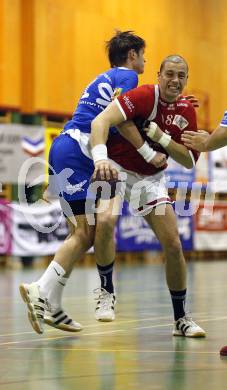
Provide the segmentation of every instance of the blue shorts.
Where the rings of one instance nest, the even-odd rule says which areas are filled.
[[[88,193],[89,182],[94,170],[94,165],[92,160],[85,156],[82,152],[78,142],[66,134],[62,134],[53,140],[49,155],[49,191],[63,198],[68,202],[80,200],[85,200],[90,197],[93,199],[94,195]]]

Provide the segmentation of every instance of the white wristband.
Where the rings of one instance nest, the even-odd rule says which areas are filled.
[[[150,124],[149,124],[147,133],[148,137],[152,139],[156,132],[158,126],[157,125],[155,122],[150,122]]]
[[[101,160],[107,160],[108,158],[107,152],[107,148],[105,144],[98,144],[92,148],[91,152],[94,162],[95,163]]]
[[[145,141],[143,145],[138,149],[137,148],[137,152],[145,159],[145,161],[149,162],[153,159],[156,154],[156,151],[155,151],[150,147],[146,141]]]
[[[165,148],[168,146],[171,140],[171,136],[165,133],[163,133],[163,134],[159,140],[158,143]]]

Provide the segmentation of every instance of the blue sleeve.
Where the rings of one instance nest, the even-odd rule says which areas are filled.
[[[220,125],[224,127],[227,127],[227,110],[226,112],[225,110],[224,115],[221,121]]]
[[[123,93],[128,91],[137,87],[138,83],[138,76],[136,72],[132,71],[128,70],[130,71],[124,71],[120,74],[118,74],[115,80],[114,99]]]

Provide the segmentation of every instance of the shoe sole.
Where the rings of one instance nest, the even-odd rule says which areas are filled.
[[[115,320],[113,319],[96,319],[97,321],[102,322],[112,322]]]
[[[66,324],[59,324],[57,325],[55,324],[50,320],[46,318],[44,318],[45,325],[46,324],[50,326],[63,331],[74,332],[80,332],[83,328],[84,327],[78,328],[72,327]]]
[[[194,338],[198,338],[207,337],[205,336],[207,335],[202,332],[197,332],[197,333],[189,335],[181,334],[183,333],[173,333],[173,336],[182,337]]]
[[[113,322],[115,320],[115,316],[114,318],[95,318],[97,321],[102,322]]]
[[[35,313],[32,305],[30,301],[28,290],[26,288],[24,284],[21,284],[19,287],[20,294],[23,300],[27,305],[28,311],[28,318],[30,322],[32,327],[35,331],[36,333],[41,334],[43,333],[43,330],[41,329]]]

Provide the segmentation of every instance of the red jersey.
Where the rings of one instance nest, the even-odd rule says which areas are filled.
[[[175,142],[182,144],[181,137],[181,133],[185,130],[197,130],[197,123],[195,109],[189,101],[183,99],[172,103],[165,102],[161,99],[158,85],[145,85],[129,91],[118,97],[115,101],[124,116],[125,120],[133,120],[139,129],[144,140],[146,140],[153,149],[168,155],[167,151],[159,144],[154,142],[148,138],[146,134],[142,129],[147,121],[151,121],[156,122],[161,129],[166,133],[170,135]],[[118,133],[116,134],[110,134],[107,142],[108,156],[119,164],[124,168],[131,171],[145,175],[152,175],[166,168],[167,164],[161,168],[157,168],[146,162],[143,158],[131,144]],[[192,158],[197,161],[199,153],[191,149]]]

